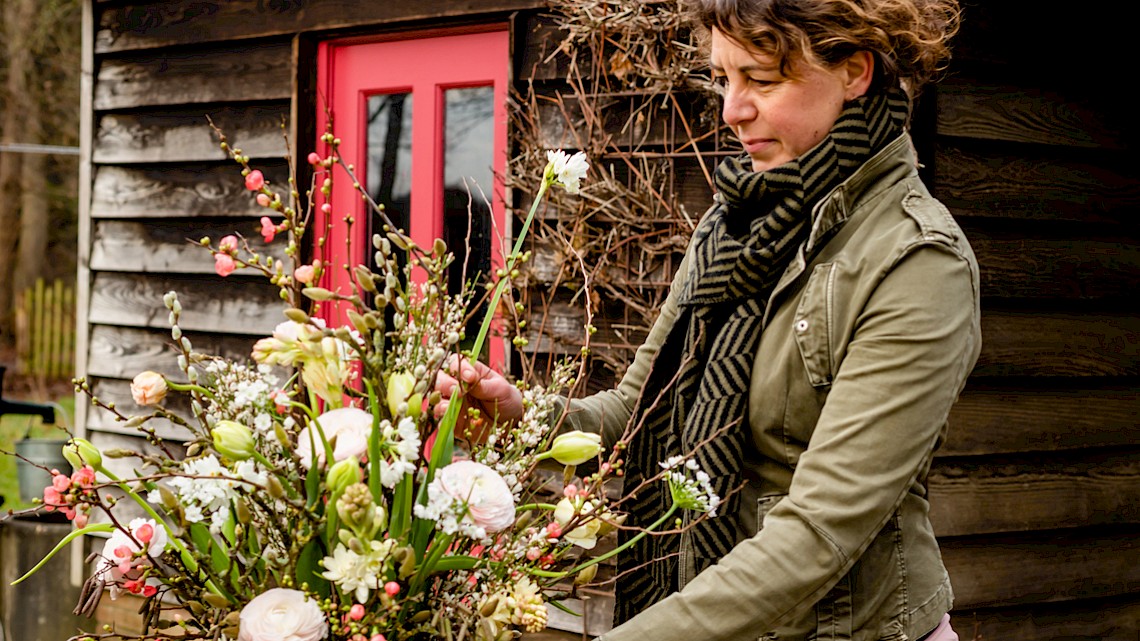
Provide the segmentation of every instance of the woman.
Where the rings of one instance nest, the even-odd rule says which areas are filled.
[[[624,561],[629,568],[647,564],[618,586],[618,626],[602,637],[607,641],[750,639],[956,640],[946,614],[953,604],[950,584],[927,516],[926,477],[935,449],[944,437],[948,413],[979,353],[978,265],[962,232],[919,179],[907,129],[911,92],[932,75],[947,55],[946,41],[957,25],[957,0],[693,0],[697,22],[707,33],[712,72],[724,94],[723,118],[744,145],[745,155],[718,166],[716,203],[700,222],[657,323],[617,389],[571,403],[566,419],[574,428],[601,430],[612,443],[632,419],[644,426],[628,449],[627,485],[655,473],[656,462],[675,454],[691,454],[714,478],[723,497],[739,486],[718,518],[701,521],[678,537],[651,537]],[[509,417],[520,408],[516,390],[478,364],[459,373],[474,384],[469,395]],[[667,492],[640,492],[631,519],[645,524],[668,505]]]

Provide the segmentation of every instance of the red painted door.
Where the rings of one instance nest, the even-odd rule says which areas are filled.
[[[462,250],[470,223],[472,244],[468,277],[477,270],[484,274],[503,264],[503,238],[508,235],[501,182],[506,160],[506,108],[509,61],[508,34],[504,29],[478,32],[373,41],[350,40],[322,43],[318,53],[318,87],[323,102],[327,101],[343,158],[356,166],[357,178],[375,200],[385,205],[387,214],[422,247],[430,247],[435,238],[443,238],[457,254]],[[328,220],[317,219],[314,229],[328,229],[326,245],[314,252],[329,264],[323,286],[344,292],[350,291],[350,279],[342,265],[367,264],[372,251],[369,238],[381,230],[348,180],[336,175],[328,202],[332,208]],[[490,362],[502,368],[505,349],[502,339],[490,341]],[[462,256],[458,256],[450,277],[454,286],[464,279]],[[342,312],[334,307],[321,310],[327,321],[343,324]],[[318,132],[324,133],[328,116],[322,104],[318,111]],[[355,220],[351,227],[343,221],[350,214]]]

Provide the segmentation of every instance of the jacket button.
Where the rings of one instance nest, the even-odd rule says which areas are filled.
[[[796,323],[795,327],[796,331],[801,333],[805,332],[809,327],[809,322],[805,319],[801,319]]]

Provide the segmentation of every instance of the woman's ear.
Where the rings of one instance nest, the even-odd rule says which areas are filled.
[[[862,96],[866,93],[871,85],[874,75],[875,58],[869,51],[862,50],[855,53],[839,65],[845,76],[845,100],[850,101]]]

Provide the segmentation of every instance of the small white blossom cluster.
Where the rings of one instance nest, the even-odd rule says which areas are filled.
[[[212,454],[182,462],[182,475],[172,476],[167,481],[169,488],[177,495],[187,522],[194,523],[209,521],[211,533],[220,533],[230,517],[231,502],[236,498],[238,489],[244,486],[251,487],[241,481],[247,481],[261,486],[266,483],[266,474],[252,459],[235,464],[236,477]],[[160,491],[153,491],[148,494],[148,501],[158,504],[162,503]]]
[[[269,435],[272,431],[274,406],[273,395],[279,388],[279,379],[273,372],[273,368],[267,365],[260,365],[255,368],[219,359],[210,361],[203,370],[211,380],[210,386],[213,397],[206,408],[207,421],[230,420],[250,426],[258,433]]]
[[[500,440],[497,434],[489,435],[486,443],[487,447],[477,453],[477,460],[492,467],[500,473],[517,497],[524,489],[524,484],[518,480],[532,466],[540,450],[539,445],[548,435],[551,429],[550,418],[558,406],[558,401],[563,391],[573,384],[573,368],[570,363],[564,362],[555,367],[549,389],[536,385],[522,392],[524,412],[522,417],[512,429]]]
[[[384,487],[393,488],[408,474],[415,472],[421,444],[420,434],[413,419],[405,417],[394,426],[387,418],[380,423],[383,450],[393,457],[381,460],[380,465],[381,482]]]
[[[669,484],[673,500],[679,507],[700,512],[706,512],[711,516],[716,516],[716,510],[721,501],[711,486],[709,474],[699,469],[698,465],[694,460],[679,456],[673,456],[659,464],[667,471],[665,478]]]

